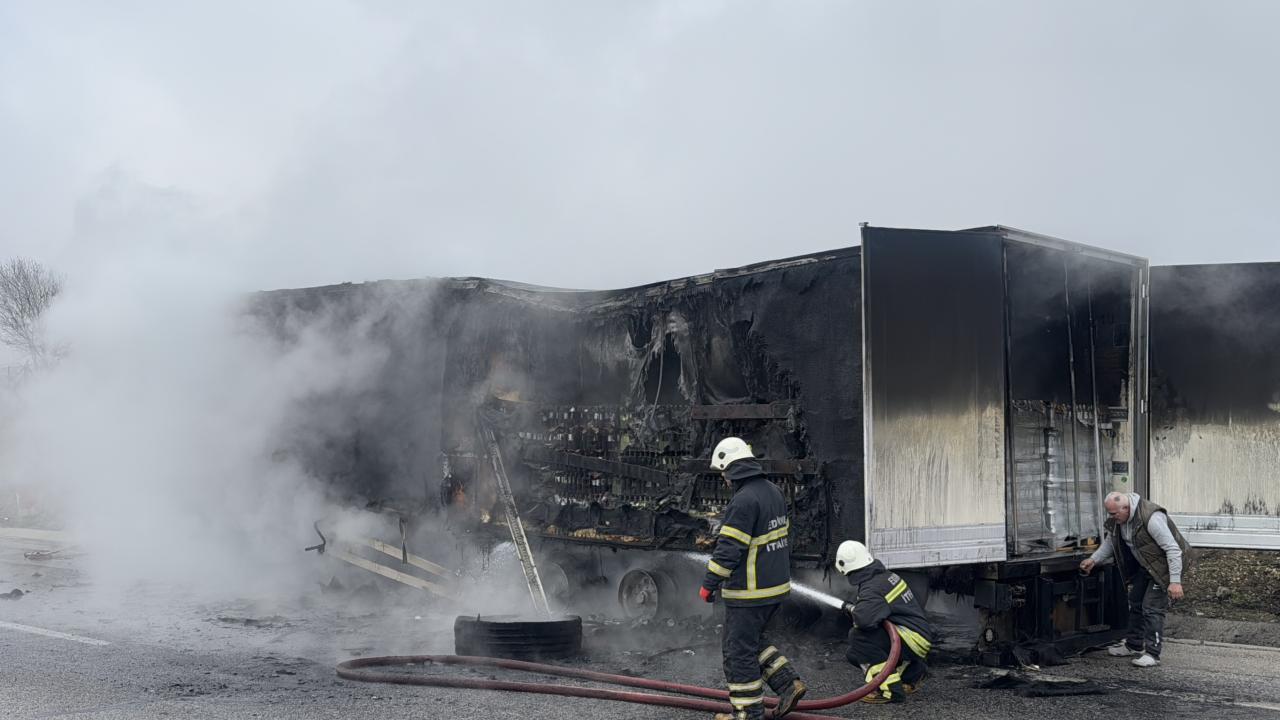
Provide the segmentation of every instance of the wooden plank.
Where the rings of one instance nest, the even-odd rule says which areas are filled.
[[[453,595],[443,586],[368,560],[343,549],[334,548],[327,550],[326,554],[355,566],[409,586],[421,589],[443,597],[453,599]]]
[[[447,578],[451,578],[453,574],[446,568],[409,552],[407,556],[409,564],[431,573]],[[399,560],[403,560],[402,549],[375,539],[359,538],[358,541],[376,550]]]

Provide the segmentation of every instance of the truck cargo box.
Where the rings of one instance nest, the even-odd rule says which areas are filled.
[[[1146,260],[1000,226],[957,232],[863,228],[863,252],[867,458],[866,485],[868,538],[875,554],[893,567],[924,567],[1042,557],[1086,550],[1101,533],[1101,499],[1113,486],[1132,487],[1145,482]]]

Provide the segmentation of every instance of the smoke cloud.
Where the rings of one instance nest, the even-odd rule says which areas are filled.
[[[1265,89],[1280,52],[1271,39],[1280,8],[1262,0],[1221,4],[1107,3],[739,3],[660,0],[644,3],[424,3],[289,0],[266,8],[239,0],[197,7],[138,1],[118,3],[5,3],[0,21],[0,246],[60,266],[87,250],[80,204],[121,178],[185,197],[222,228],[207,251],[239,267],[234,285],[249,289],[428,275],[486,275],[568,287],[625,286],[855,243],[859,220],[886,226],[961,228],[998,222],[1145,255],[1160,263],[1259,260],[1274,254],[1278,103]]]
[[[253,578],[298,579],[297,541],[328,508],[321,485],[279,444],[314,397],[362,391],[389,361],[392,345],[357,328],[337,332],[321,317],[286,344],[244,321],[245,297],[254,290],[390,278],[481,274],[565,287],[620,287],[855,243],[858,223],[956,229],[999,222],[1174,262],[1256,260],[1274,253],[1278,105],[1266,91],[1280,52],[1272,37],[1280,6],[1263,1],[1222,4],[1110,3],[729,3],[725,2],[569,3],[286,1],[274,3],[48,3],[18,0],[0,8],[0,256],[29,255],[66,274],[66,292],[49,316],[49,332],[72,349],[64,363],[3,400],[2,480],[40,483],[65,507],[68,520],[94,548],[104,578],[164,577],[219,585]]]

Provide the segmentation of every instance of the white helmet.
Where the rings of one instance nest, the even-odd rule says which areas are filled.
[[[841,543],[837,550],[835,564],[836,571],[846,575],[871,564],[874,559],[866,546],[860,542],[848,540]]]
[[[750,446],[739,437],[728,437],[719,442],[712,454],[711,467],[716,470],[722,472],[732,463],[738,460],[755,458]]]

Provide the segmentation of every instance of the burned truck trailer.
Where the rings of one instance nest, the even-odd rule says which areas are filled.
[[[861,245],[617,291],[570,291],[473,278],[413,285],[422,301],[397,300],[419,349],[393,355],[363,402],[357,435],[311,444],[318,476],[337,463],[348,489],[411,513],[440,513],[456,531],[505,533],[491,453],[500,454],[526,530],[540,556],[560,559],[591,547],[651,551],[653,572],[642,573],[637,612],[653,611],[655,595],[689,594],[661,570],[665,553],[709,551],[731,491],[709,466],[710,449],[726,434],[747,438],[791,506],[791,554],[798,568],[825,568],[841,540],[862,538],[890,568],[921,570],[947,589],[971,594],[984,613],[984,645],[993,649],[1019,637],[1094,644],[1125,623],[1122,588],[1110,572],[1082,578],[1074,568],[1101,535],[1101,497],[1112,488],[1145,491],[1149,481],[1147,383],[1148,263],[1143,259],[1000,226],[953,232],[863,227]],[[276,322],[301,306],[342,305],[377,288],[339,286],[265,295]]]
[[[615,292],[565,292],[481,281],[469,285],[446,340],[442,503],[492,519],[483,454],[475,443],[477,422],[495,427],[529,508],[524,520],[541,537],[658,550],[696,550],[710,547],[728,490],[706,460],[716,440],[733,433],[749,440],[792,505],[792,552],[798,563],[824,563],[843,538],[866,538],[875,552],[894,567],[936,567],[1061,554],[1099,536],[1100,496],[1113,484],[1144,483],[1147,461],[1133,437],[1146,431],[1135,388],[1145,387],[1145,261],[1003,228],[942,232],[865,228],[862,246]]]
[[[1102,495],[1113,486],[1144,489],[1150,465],[1146,454],[1146,261],[1003,227],[947,232],[865,227],[862,245],[618,291],[565,291],[483,279],[440,280],[414,322],[430,339],[429,361],[416,371],[410,362],[386,377],[388,414],[401,415],[406,396],[428,405],[400,434],[438,432],[439,473],[424,470],[423,499],[434,499],[453,528],[504,533],[493,466],[486,461],[485,432],[495,437],[526,528],[544,556],[560,559],[585,546],[680,552],[709,550],[730,491],[707,463],[711,447],[726,434],[746,437],[791,505],[791,556],[800,567],[824,568],[842,539],[862,538],[889,567],[933,570],[949,588],[968,592],[991,613],[988,640],[1079,635],[1123,624],[1118,583],[1106,575],[1080,579],[1073,568],[1100,535]],[[649,612],[681,590],[657,559],[638,579],[639,600],[624,586],[619,595],[630,612]],[[384,422],[350,448],[374,468],[376,436],[396,435],[396,425]],[[368,496],[401,495],[384,480],[352,470],[348,476]]]

